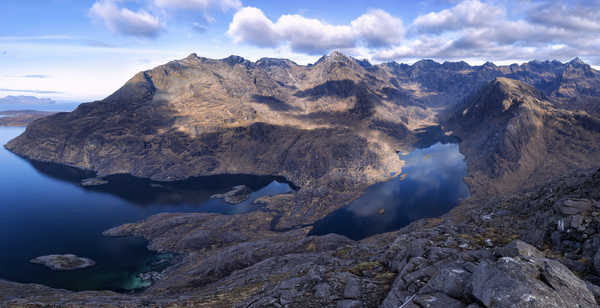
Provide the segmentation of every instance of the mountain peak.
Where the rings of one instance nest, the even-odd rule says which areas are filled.
[[[485,118],[494,118],[510,110],[514,112],[522,107],[529,109],[533,108],[538,105],[545,99],[544,95],[531,86],[523,82],[509,78],[499,77],[484,86],[477,92],[465,101],[459,110],[460,117],[474,121],[478,121]]]
[[[258,60],[255,64],[258,66],[266,67],[270,66],[289,67],[291,63],[292,64],[296,65],[296,63],[288,59],[272,58],[265,57]]]
[[[331,52],[327,55],[322,56],[315,64],[315,65],[326,62],[326,63],[343,62],[352,62],[352,59],[341,52],[336,50]]]
[[[503,94],[507,96],[529,96],[534,97],[538,99],[544,99],[544,95],[532,86],[528,84],[521,81],[509,78],[503,77],[498,77],[490,83],[489,87],[495,88]]]
[[[440,66],[441,64],[433,60],[429,59],[423,59],[416,62],[412,65],[413,67],[422,68],[428,68]]]
[[[251,63],[251,62],[240,56],[235,55],[231,55],[228,57],[221,60],[231,65],[246,63]]]
[[[569,62],[569,64],[576,65],[583,65],[587,64],[578,57],[577,57],[573,59]]]
[[[349,58],[341,52],[336,50],[329,53],[329,55],[327,57],[333,60],[345,59]]]

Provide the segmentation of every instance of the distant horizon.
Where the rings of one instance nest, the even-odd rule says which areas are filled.
[[[8,14],[0,21],[3,31],[0,35],[0,64],[3,68],[0,81],[0,96],[10,93],[29,93],[57,100],[91,101],[107,97],[136,73],[194,53],[210,58],[223,58],[235,53],[255,62],[262,57],[286,58],[303,65],[314,62],[323,54],[337,49],[358,59],[367,59],[374,64],[392,61],[411,64],[421,59],[455,62],[462,60],[471,65],[480,65],[488,61],[498,65],[519,64],[536,59],[566,61],[578,57],[600,71],[600,2],[579,0],[573,1],[464,0],[454,1],[425,0],[412,2],[348,0],[343,4],[311,0],[296,2],[218,0],[117,0],[54,1],[32,0],[26,5],[10,1],[0,2],[0,9]]]
[[[343,54],[360,61],[366,60],[375,65],[394,62],[398,64],[414,65],[417,62],[430,60],[439,64],[450,63],[459,63],[464,62],[471,66],[481,66],[488,62],[498,66],[509,66],[514,64],[519,65],[532,62],[551,62],[556,61],[565,64],[581,58],[577,56],[569,60],[563,61],[555,59],[547,59],[541,60],[539,59],[525,60],[517,62],[505,61],[484,61],[486,60],[476,61],[475,63],[464,60],[446,60],[442,61],[430,58],[415,59],[411,61],[403,62],[394,60],[388,61],[372,61],[368,59],[357,58],[350,55]],[[119,89],[124,83],[119,86],[111,90],[105,96],[97,97],[62,99],[57,99],[53,97],[51,93],[43,93],[48,91],[41,91],[42,93],[38,93],[34,90],[21,91],[12,89],[0,89],[0,99],[10,96],[33,96],[37,98],[49,98],[53,100],[55,105],[59,105],[78,104],[97,101],[105,98]],[[288,58],[283,58],[263,57],[254,59],[245,57],[241,55],[232,54],[228,56],[220,58],[213,58],[205,57],[197,52],[193,52],[188,55],[180,58],[169,60],[156,66],[146,68],[139,71],[150,70],[158,66],[163,65],[171,61],[176,61],[184,59],[194,54],[199,57],[217,60],[225,59],[229,57],[236,56],[243,58],[254,63],[264,58],[281,59],[290,60],[299,65],[304,66],[314,64],[321,58],[329,54],[324,54],[320,56],[314,56],[317,58],[313,62],[300,63]],[[600,66],[595,66],[581,60],[586,64],[596,70],[600,70]],[[127,80],[134,76],[134,74],[128,76]],[[0,103],[0,106],[7,106],[7,104]]]

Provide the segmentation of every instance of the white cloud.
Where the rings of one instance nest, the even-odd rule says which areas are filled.
[[[489,25],[494,23],[499,19],[504,18],[506,12],[503,8],[481,2],[477,0],[466,0],[451,8],[437,12],[433,12],[417,17],[413,24],[418,31],[435,32],[442,32],[463,29],[467,27],[476,27]]]
[[[576,3],[570,6],[563,3],[547,3],[535,7],[528,12],[528,20],[534,23],[551,27],[555,27],[575,31],[600,31],[600,11],[598,7],[600,5],[600,1],[586,1],[586,5],[582,3]]]
[[[400,43],[404,36],[405,31],[403,23],[401,19],[394,17],[382,10],[378,9],[379,10],[373,10],[363,15],[351,22],[352,28],[356,30],[358,34],[366,43],[370,47],[380,47]]]
[[[525,16],[521,19],[516,19],[498,2],[486,3],[475,0],[465,0],[450,8],[418,16],[408,28],[408,39],[387,49],[373,51],[373,57],[378,61],[400,60],[411,58],[432,58],[441,60],[473,59],[499,61],[514,60],[512,61],[538,59],[542,60],[551,59],[567,60],[579,56],[593,64],[600,63],[600,39],[597,34],[600,24],[600,1],[585,1],[559,5],[551,3],[539,2],[529,5],[526,10],[518,12]]]
[[[242,4],[240,0],[154,0],[154,4],[159,7],[163,8],[178,9],[189,9],[206,10],[214,8],[219,8],[224,11],[231,9],[237,9],[241,8]]]
[[[114,33],[125,35],[141,37],[149,37],[149,38],[158,36],[163,27],[158,17],[152,15],[142,9],[135,12],[125,8],[119,8],[113,0],[102,0],[95,2],[89,11],[90,16],[102,21],[109,30]]]
[[[350,25],[332,25],[320,20],[305,17],[297,14],[280,16],[276,22],[271,21],[260,9],[252,7],[244,7],[235,14],[227,32],[237,43],[243,42],[262,47],[273,47],[288,43],[294,51],[309,54],[323,53],[333,49],[347,49],[359,47],[361,43],[371,47],[381,47],[400,42],[404,34],[404,28],[401,20],[394,17],[382,10],[373,10],[352,21]]]
[[[315,19],[306,18],[300,15],[282,15],[277,22],[274,29],[282,40],[289,42],[293,50],[311,54],[320,53],[331,49],[346,48],[350,48],[355,46],[357,37],[351,26],[345,26],[331,25]]]
[[[275,26],[264,14],[261,10],[253,7],[245,7],[237,12],[234,16],[232,22],[230,23],[228,33],[236,43],[247,42],[260,47],[274,47],[278,45],[280,40],[279,35],[275,30]]]

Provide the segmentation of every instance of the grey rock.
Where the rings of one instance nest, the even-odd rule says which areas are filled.
[[[336,307],[339,308],[360,308],[364,307],[362,302],[357,300],[341,300],[336,303]]]
[[[325,300],[325,301],[329,301],[331,297],[331,288],[328,283],[320,283],[315,286],[314,291],[315,296],[316,296]]]
[[[572,216],[570,220],[570,226],[575,229],[582,231],[585,230],[583,216],[577,214],[577,215]]]
[[[586,199],[579,199],[569,198],[567,199],[562,199],[557,202],[557,206],[560,212],[565,215],[570,215],[585,214],[591,211],[593,207],[593,201]]]
[[[65,254],[61,255],[52,255],[40,256],[29,261],[32,263],[37,264],[44,265],[48,267],[53,270],[60,271],[64,271],[80,269],[90,267],[95,265],[94,261],[88,258],[84,258],[73,254]]]
[[[558,296],[563,299],[568,306],[573,307],[593,307],[597,305],[594,297],[591,291],[587,287],[586,283],[573,274],[569,269],[557,261],[548,259],[543,259],[540,268],[540,272],[544,282],[551,286]]]
[[[461,266],[457,264],[452,264],[447,267],[445,267],[439,271],[439,274],[430,279],[427,285],[424,289],[424,292],[431,290],[446,294],[454,298],[462,298],[466,296],[468,292],[468,289],[472,274],[466,270]]]
[[[600,286],[594,284],[589,282],[586,282],[586,285],[588,289],[593,294],[596,299],[597,303],[600,298]]]
[[[361,290],[359,281],[355,278],[351,277],[347,280],[346,279],[346,284],[344,290],[344,294],[343,294],[345,298],[354,299],[359,298],[361,294]]]
[[[482,262],[477,268],[473,275],[472,285],[473,289],[473,295],[487,307],[596,307],[596,301],[586,285],[563,265],[556,261],[545,259],[537,259],[534,263],[517,258],[503,257],[495,262]]]
[[[519,256],[525,258],[541,258],[545,257],[544,254],[539,251],[534,247],[520,240],[514,240],[505,246],[498,249],[496,251],[500,256],[505,257],[515,257]]]
[[[598,249],[593,258],[593,266],[596,273],[600,274],[600,249]]]
[[[460,301],[450,297],[442,293],[434,293],[432,294],[420,295],[416,296],[413,301],[421,307],[426,308],[466,308],[466,305]]]
[[[395,308],[399,307],[404,304],[407,300],[412,295],[410,292],[406,291],[404,287],[403,288],[404,282],[402,277],[398,276],[393,283],[390,291],[389,291],[382,304],[382,308]]]

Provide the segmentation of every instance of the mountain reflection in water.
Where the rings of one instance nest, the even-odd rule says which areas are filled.
[[[409,154],[400,157],[407,162],[403,167],[402,174],[389,181],[376,184],[368,188],[362,196],[348,205],[332,213],[323,219],[315,223],[310,235],[321,235],[331,233],[336,233],[357,240],[376,234],[397,230],[420,218],[435,217],[445,214],[469,195],[468,189],[462,178],[466,175],[466,166],[463,155],[458,151],[458,144],[450,143],[445,144],[437,143],[429,147],[415,150]]]

